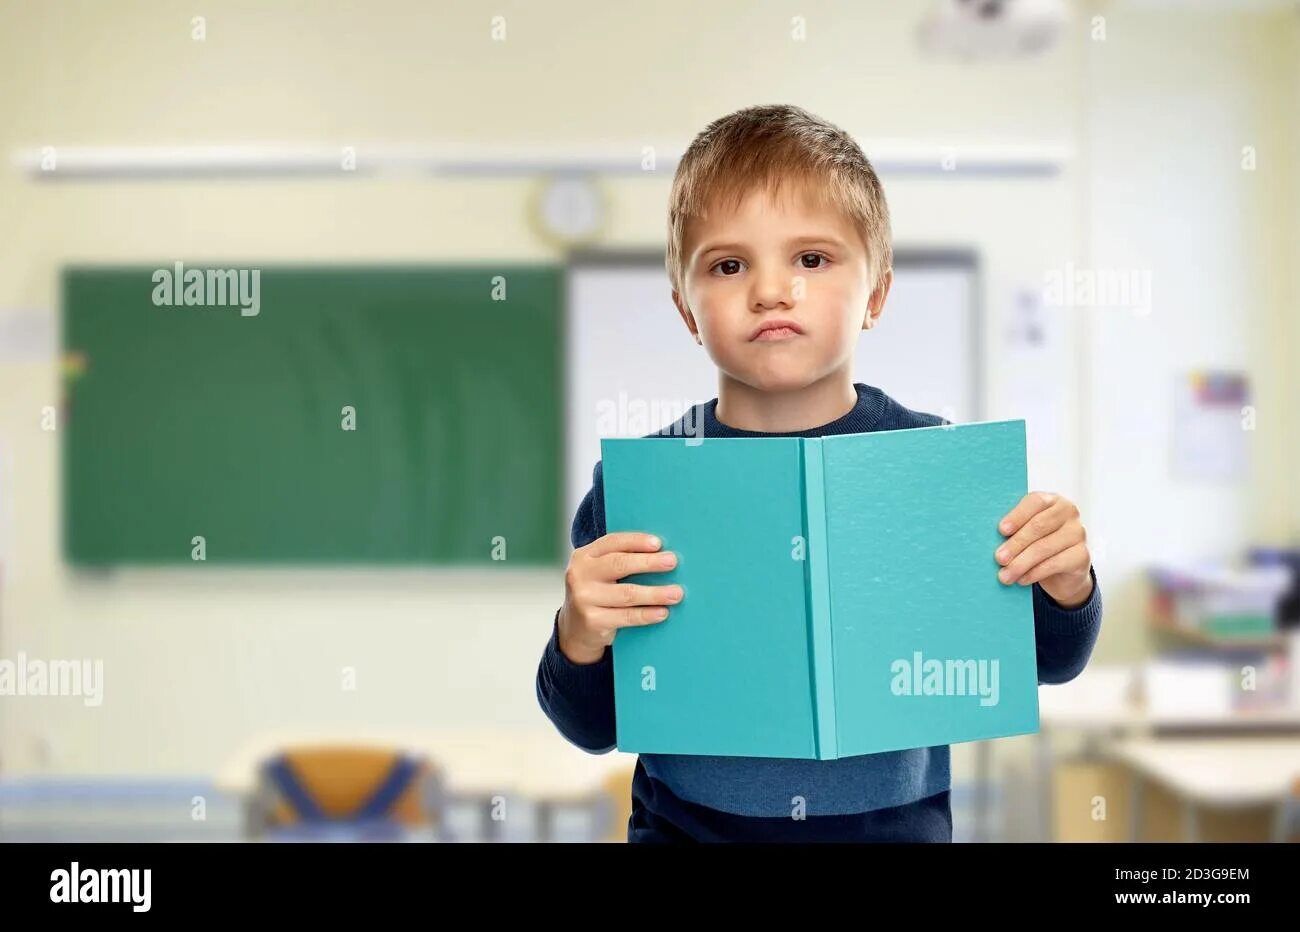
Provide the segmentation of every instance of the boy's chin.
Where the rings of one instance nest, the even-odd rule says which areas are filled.
[[[801,390],[808,387],[817,380],[814,374],[805,367],[792,367],[787,371],[766,370],[762,372],[750,373],[741,380],[756,390],[771,393],[787,393]]]

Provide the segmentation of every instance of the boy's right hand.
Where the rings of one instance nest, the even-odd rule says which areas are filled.
[[[618,628],[659,623],[668,616],[667,606],[680,601],[684,593],[679,585],[651,586],[617,581],[633,574],[665,572],[676,566],[676,556],[671,552],[659,552],[662,542],[652,535],[638,532],[618,532],[608,534],[573,552],[565,575],[566,597],[558,619],[558,641],[561,652],[573,663],[588,664],[600,661]]]

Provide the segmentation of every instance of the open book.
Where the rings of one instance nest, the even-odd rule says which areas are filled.
[[[1038,729],[1037,672],[1031,588],[998,581],[994,551],[1004,541],[997,524],[1027,493],[1025,421],[1011,420],[810,438],[608,438],[602,440],[606,530],[655,533],[679,559],[673,571],[625,577],[645,585],[680,583],[685,595],[663,622],[618,630],[613,647],[618,748],[631,752],[826,759],[1034,732]]]

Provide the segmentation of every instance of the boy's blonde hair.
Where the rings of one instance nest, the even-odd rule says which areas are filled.
[[[884,192],[875,171],[857,143],[846,132],[799,107],[788,105],[766,105],[744,108],[710,123],[692,142],[676,168],[669,201],[666,266],[674,291],[683,291],[686,229],[691,218],[704,217],[711,205],[735,210],[750,191],[762,187],[775,197],[785,181],[805,182],[804,189],[825,205],[841,210],[856,227],[865,245],[873,287],[892,264],[890,221]]]

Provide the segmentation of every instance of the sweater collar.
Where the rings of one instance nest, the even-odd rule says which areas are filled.
[[[844,415],[826,424],[794,432],[767,432],[746,430],[727,425],[717,419],[716,410],[719,398],[714,398],[703,405],[705,437],[816,437],[826,435],[870,432],[874,430],[886,406],[886,397],[880,389],[860,382],[854,382],[858,397],[854,407]]]

